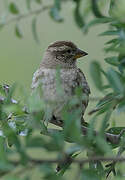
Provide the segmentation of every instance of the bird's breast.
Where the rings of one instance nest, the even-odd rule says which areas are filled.
[[[44,93],[44,97],[50,100],[50,99],[54,100],[58,98],[58,100],[64,98],[62,99],[69,97],[73,95],[73,90],[77,85],[77,80],[76,82],[77,76],[77,70],[73,69],[61,69],[59,72],[55,69],[42,69],[42,73],[43,75],[41,76],[40,83],[42,86],[43,91]]]

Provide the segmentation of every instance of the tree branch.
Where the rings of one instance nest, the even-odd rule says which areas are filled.
[[[125,130],[122,130],[120,134],[116,135],[109,133],[105,133],[105,135],[106,141],[107,141],[113,144],[119,144],[120,142],[120,138],[123,133]],[[60,127],[63,127],[63,122],[61,121],[56,121],[55,119],[51,119],[50,123],[51,123]],[[87,133],[89,129],[89,128],[86,127],[82,125],[81,127],[82,133],[84,136],[88,134]],[[98,134],[98,132],[96,131],[94,131],[94,135],[97,136]]]
[[[44,11],[49,9],[52,8],[52,5],[45,5],[47,6],[42,6],[41,8],[34,10],[27,12],[29,13],[21,14],[17,15],[17,16],[7,20],[8,21],[4,21],[6,22],[1,24],[6,25],[7,25],[11,23],[16,22],[29,17],[35,15],[37,15],[43,12]]]
[[[98,157],[93,157],[81,159],[73,159],[75,158],[71,159],[73,158],[70,159],[72,163],[78,164],[80,167],[87,163],[96,161],[96,162],[100,161],[105,162],[113,161],[114,163],[119,162],[125,162],[125,157],[121,157],[123,156],[119,157],[118,156],[116,157],[103,157],[99,156],[101,157],[96,156]],[[70,160],[68,158],[67,156],[65,159],[39,159],[29,158],[28,162],[27,167],[30,166],[30,169],[31,167],[32,169],[31,164],[34,165],[32,164],[37,165],[41,165],[47,163],[53,164],[57,163],[55,164],[61,163],[65,163]],[[19,165],[20,165],[20,161],[12,160],[10,160],[9,163],[14,165],[15,167]],[[9,171],[4,171],[2,172],[1,170],[0,177],[1,177],[9,173],[10,173],[10,169]],[[16,173],[18,173],[22,172],[22,168],[19,172]],[[25,169],[27,170],[26,166]]]
[[[107,162],[111,161],[116,162],[123,162],[125,161],[125,157],[108,157],[96,156],[98,157],[93,157],[82,159],[74,159],[73,157],[72,162],[72,163],[81,164],[79,165],[95,161],[97,162],[98,161]],[[67,157],[66,159],[35,159],[31,158],[30,157],[29,162],[35,164],[41,164],[39,165],[46,163],[65,163],[67,161]],[[16,165],[20,164],[20,161],[8,161],[11,163],[16,166]]]

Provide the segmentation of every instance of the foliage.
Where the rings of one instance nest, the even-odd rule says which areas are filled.
[[[104,60],[109,66],[107,71],[102,68],[98,61],[93,61],[90,68],[93,81],[98,90],[106,96],[98,102],[94,110],[91,111],[90,114],[95,113],[95,114],[88,125],[90,127],[81,127],[88,130],[85,134],[82,132],[78,115],[81,109],[76,109],[69,114],[68,109],[77,102],[74,98],[68,108],[66,106],[62,115],[64,122],[64,126],[63,130],[57,129],[48,129],[48,123],[50,120],[51,111],[46,111],[46,103],[39,99],[37,91],[22,103],[13,99],[14,98],[15,84],[10,88],[6,85],[0,87],[0,148],[0,177],[4,176],[11,172],[12,176],[7,176],[6,179],[30,179],[30,169],[37,168],[44,178],[48,180],[65,179],[64,173],[70,169],[72,163],[77,163],[79,168],[76,177],[79,179],[94,180],[103,179],[112,172],[114,175],[113,179],[124,179],[124,172],[121,165],[116,168],[117,161],[124,161],[124,158],[119,158],[125,149],[124,134],[124,127],[112,127],[110,124],[110,119],[112,112],[125,112],[125,30],[125,23],[124,19],[125,11],[125,0],[119,0],[101,1],[95,0],[68,0],[74,5],[73,16],[77,26],[85,33],[87,33],[89,29],[95,25],[107,24],[107,31],[101,33],[99,36],[107,36],[111,37],[110,41],[106,42],[104,50],[107,56]],[[20,30],[21,22],[24,18],[33,17],[31,25],[34,38],[38,43],[39,41],[36,25],[38,16],[44,11],[48,9],[50,17],[55,21],[62,23],[65,19],[60,14],[63,4],[68,2],[65,0],[55,0],[48,5],[44,5],[43,0],[25,0],[27,10],[26,14],[22,12],[17,2],[6,1],[6,6],[9,10],[7,18],[1,18],[0,25],[0,29],[6,28],[7,25],[15,21],[15,35],[19,38],[25,37]],[[37,159],[32,157],[28,151],[30,149],[40,150],[41,156]],[[43,149],[48,155],[51,153],[55,153],[56,155],[55,159],[44,159],[42,155]],[[97,135],[94,130],[96,122],[98,118],[103,119]],[[81,153],[88,152],[88,160],[84,159],[81,162],[78,158]],[[16,166],[23,170],[23,175],[20,171],[14,172]],[[105,166],[104,161],[110,161],[113,160],[111,163]],[[57,168],[58,172],[55,171],[54,163],[59,164]],[[76,93],[77,98],[83,98],[80,93]],[[109,9],[106,13],[104,10],[105,7]],[[28,177],[24,172],[29,171]],[[17,159],[13,159],[13,155],[16,155]],[[89,163],[89,166],[84,166],[85,163]],[[35,3],[35,7],[34,9],[33,3]],[[58,92],[62,92],[60,88]],[[114,141],[114,137],[118,137]],[[68,147],[66,141],[69,142]],[[82,136],[83,133],[86,136]],[[96,160],[93,160],[94,156]]]

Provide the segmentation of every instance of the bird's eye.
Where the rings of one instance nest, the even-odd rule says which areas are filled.
[[[69,53],[71,53],[71,50],[69,49],[66,51]]]

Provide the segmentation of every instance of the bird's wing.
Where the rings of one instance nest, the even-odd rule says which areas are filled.
[[[89,99],[90,89],[86,79],[83,73],[80,69],[78,69],[77,78],[77,82],[79,87],[82,88],[83,95],[82,98],[82,103],[83,107],[82,110],[82,115],[84,115],[85,110],[88,105]],[[84,119],[83,118],[82,123],[84,123]]]
[[[86,79],[84,74],[83,73],[79,68],[78,70],[77,77],[77,81],[79,85],[83,90],[83,92],[87,94],[88,95],[91,93],[90,90],[89,86]]]
[[[43,74],[43,72],[38,69],[34,74],[33,77],[31,87],[32,91],[33,90],[38,87],[40,79],[42,78]]]

